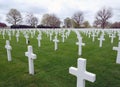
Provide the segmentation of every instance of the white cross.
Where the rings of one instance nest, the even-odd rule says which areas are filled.
[[[97,39],[101,41],[100,42],[99,47],[102,47],[102,41],[104,41],[105,40],[103,35],[101,35],[100,38]]]
[[[111,37],[111,42],[112,44],[115,37],[115,35],[113,34],[110,36],[108,37]]]
[[[46,32],[47,38],[49,36],[49,32],[47,30]]]
[[[10,41],[11,39],[11,33],[10,32],[8,33],[9,39]]]
[[[33,33],[35,37],[36,32],[35,29],[33,32]]]
[[[43,38],[41,38],[41,34],[39,34],[37,38],[38,40],[38,47],[42,46],[41,45],[41,41],[39,41]]]
[[[120,31],[118,34],[119,39],[118,37],[118,40],[120,40]]]
[[[62,41],[64,44],[65,36],[63,31],[62,37]]]
[[[96,78],[96,75],[86,71],[86,59],[80,58],[78,60],[78,66],[77,64],[78,68],[70,67],[69,69],[69,73],[76,76],[77,78],[77,87],[85,87],[85,80],[87,80],[91,82],[94,82]]]
[[[13,37],[15,34],[15,30],[12,30]]]
[[[82,46],[85,46],[85,43],[82,43],[82,37],[79,36],[78,38],[78,42],[75,44],[78,45],[78,55],[81,55],[82,53]]]
[[[6,40],[6,43],[5,47],[7,50],[7,55],[8,61],[11,61],[12,60],[11,56],[11,52],[12,48],[10,45],[9,40]]]
[[[19,41],[19,33],[16,33],[16,39],[18,43]]]
[[[120,64],[120,43],[119,41],[118,47],[112,47],[114,48],[112,49],[117,51],[117,56],[116,63]]]
[[[34,32],[32,30],[31,32],[31,38],[35,37],[34,36]]]
[[[58,31],[56,29],[55,33],[56,37],[58,35]]]
[[[65,34],[65,38],[67,39],[70,34],[71,30],[70,32],[70,28]]]
[[[34,74],[34,66],[33,59],[36,59],[36,54],[33,54],[33,51],[32,46],[28,46],[28,52],[25,52],[25,56],[29,57],[28,58],[29,64],[29,74],[35,75]]]
[[[56,38],[58,37],[56,35],[55,38],[53,41],[55,45],[53,46],[55,46],[54,48],[56,51],[58,47],[57,43],[60,41]]]
[[[95,32],[93,32],[92,37],[93,37],[92,40],[94,43],[95,39],[95,35],[96,37]]]
[[[2,36],[3,34],[3,39],[5,39],[5,31],[3,31]]]
[[[90,39],[91,32],[88,32],[88,36]]]
[[[52,35],[54,34],[50,33],[50,42],[52,39]]]
[[[28,44],[29,38],[30,37],[26,34],[25,36],[26,40],[26,44]]]

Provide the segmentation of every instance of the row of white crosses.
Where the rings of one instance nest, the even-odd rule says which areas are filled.
[[[85,43],[82,43],[82,38],[79,32],[80,31],[74,30],[77,35],[78,41],[77,43],[76,41],[76,45],[78,45],[78,55],[81,56],[82,54],[82,46],[85,46]]]
[[[86,59],[79,58],[78,61],[78,68],[70,67],[69,69],[69,73],[75,75],[77,78],[77,87],[85,87],[85,80],[87,80],[93,82],[95,81],[96,77],[96,75],[88,72],[86,70]],[[29,74],[34,74],[34,66],[33,59],[36,59],[36,55],[34,53],[33,55],[32,46],[28,46],[28,52],[25,52],[25,54],[28,58],[29,64]],[[119,63],[120,63],[120,52],[119,54],[120,50],[120,44],[119,42],[119,47],[113,47],[113,50],[117,50],[118,52],[117,58],[116,62]],[[100,38],[99,38],[101,45],[102,44],[102,40],[104,40],[104,36],[102,34]],[[55,36],[55,40],[53,40],[55,43],[60,41],[57,40],[57,36]],[[11,48],[9,47],[11,46],[5,46],[8,51],[10,51]],[[79,38],[79,43],[78,44],[82,42],[81,40],[83,39],[80,37],[80,34],[78,38]],[[57,49],[57,45],[55,45],[56,50]],[[6,42],[6,45],[8,44],[7,40]],[[10,52],[6,52],[9,54],[10,54]],[[99,46],[101,47],[102,45]]]
[[[95,37],[99,35],[98,34],[101,32],[99,31],[95,32],[94,30],[92,31],[90,33],[90,31],[87,33],[89,38],[92,33],[92,41],[94,42],[95,41]],[[104,35],[105,31],[103,30],[101,30],[102,33],[99,39],[98,37],[99,42],[100,40],[99,47],[102,47],[102,42],[106,39],[104,37],[105,33]],[[111,42],[112,44],[115,37],[116,37],[114,32],[106,32],[110,35],[108,36],[111,37]],[[119,35],[118,34],[118,36],[119,36]]]
[[[90,73],[86,71],[86,60],[84,59],[80,59],[82,58],[78,59],[78,69],[77,69],[73,67],[72,66],[69,70],[70,73],[76,76],[77,76],[77,87],[85,87],[85,80],[87,80],[93,82],[95,81],[95,74]],[[29,72],[30,74],[34,74],[34,67],[33,60],[34,58],[35,60],[36,56],[37,55],[33,54],[32,47],[30,46],[28,46],[28,52],[25,53],[26,57],[27,55],[29,59]]]
[[[27,30],[22,29],[24,30],[18,30],[18,28],[15,32],[15,29],[14,31],[12,30],[6,31],[9,37],[9,40],[11,40],[11,33],[13,33],[13,35],[14,35],[17,30],[16,37],[16,41],[19,42],[19,34],[20,36],[19,32],[23,33],[24,36],[26,40],[26,44],[28,44],[29,38],[28,33],[32,34],[31,35],[31,37],[32,39],[35,34],[36,33],[34,32],[38,30]],[[69,29],[68,32],[65,33],[63,31],[62,35],[62,42],[64,42],[65,36],[67,39],[68,35],[69,37],[70,31]],[[47,30],[45,31],[43,31],[45,30],[46,29],[37,31],[40,33],[42,31],[46,32],[45,33],[48,35],[46,36],[50,36],[50,41],[52,41],[52,37],[53,33],[49,33]],[[56,35],[57,36],[59,32],[62,32],[63,30],[48,30],[53,32],[54,31]],[[3,37],[5,40],[4,34],[5,36],[5,30],[3,33]],[[66,30],[64,30],[64,31],[65,31]]]
[[[36,54],[33,54],[33,51],[32,46],[28,46],[28,52],[25,52],[25,56],[29,57],[28,58],[29,70],[29,74],[35,75],[34,74],[34,64],[33,60],[36,59]],[[6,44],[5,47],[7,51],[7,55],[8,61],[12,61],[11,53],[12,47],[11,48],[9,40],[6,40]]]
[[[78,68],[70,67],[69,69],[69,73],[76,76],[77,78],[77,87],[85,87],[85,80],[92,81],[90,82],[94,82],[96,78],[96,75],[88,72],[86,70],[86,60],[87,59],[79,58],[77,63],[78,63],[77,67],[78,65]],[[76,44],[78,45],[78,55],[81,55],[82,53],[82,46],[86,45],[84,44],[86,43],[82,43],[82,38],[79,33],[78,31],[74,30],[75,31],[77,35],[78,41]]]
[[[26,44],[28,44],[29,37],[26,33],[25,35],[26,40]],[[102,47],[102,42],[104,39],[103,40],[102,36],[99,38],[100,42],[100,47]],[[17,43],[19,40],[19,33],[17,31],[16,36]],[[92,31],[93,33],[92,32],[93,40],[94,42],[94,39],[96,35],[95,36],[96,31]],[[111,37],[111,44],[113,41],[113,39],[115,35],[113,34],[109,37]],[[63,31],[62,36],[63,37],[62,40],[64,43],[64,39],[65,35]],[[9,38],[11,41],[11,36],[10,31],[8,32]],[[38,38],[38,47],[40,47],[40,40]],[[51,39],[52,35],[51,34],[50,40],[53,40]],[[59,32],[54,32],[57,34]],[[29,31],[32,32],[33,32],[34,31]],[[89,32],[88,31],[88,33],[89,33]],[[32,33],[32,34],[33,34],[34,33]],[[67,36],[67,35],[66,34],[66,36]]]
[[[87,80],[93,82],[95,81],[96,77],[96,75],[88,72],[86,70],[86,59],[79,58],[78,61],[78,68],[70,67],[69,69],[69,73],[75,75],[77,78],[77,87],[85,87],[85,80]],[[29,72],[29,74],[34,75],[34,64],[33,60],[36,59],[36,54],[33,53],[33,51],[32,46],[28,46],[28,50],[29,51],[25,52],[25,56],[29,57],[28,58]],[[5,48],[7,49],[8,61],[11,61],[11,49],[12,49],[8,40],[6,42]]]

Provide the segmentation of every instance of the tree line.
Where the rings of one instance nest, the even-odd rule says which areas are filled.
[[[13,28],[15,26],[21,25],[24,21],[23,20],[24,18],[25,21],[29,26],[34,27],[42,28],[43,27],[53,28],[57,28],[61,27],[61,23],[62,25],[62,27],[68,28],[88,28],[92,27],[89,22],[89,21],[84,20],[84,13],[81,11],[75,12],[72,17],[68,17],[63,20],[63,22],[61,21],[59,17],[58,17],[54,14],[45,14],[43,15],[40,23],[39,22],[38,18],[32,13],[28,13],[25,17],[25,18],[22,17],[21,12],[16,9],[10,9],[6,16],[6,21],[11,24],[12,24]],[[96,13],[93,25],[93,27],[106,28],[115,27],[116,25],[118,26],[119,24],[118,23],[116,24],[113,23],[113,24],[109,22],[109,20],[113,15],[112,9],[111,8],[107,8],[105,7],[101,9]],[[24,26],[23,24],[22,26]]]

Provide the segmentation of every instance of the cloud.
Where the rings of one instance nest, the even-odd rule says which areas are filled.
[[[113,12],[113,16],[112,20],[115,21],[120,21],[120,8],[114,8]]]
[[[48,13],[53,13],[55,14],[62,20],[67,17],[70,17],[71,18],[74,13],[80,10],[81,11],[83,11],[85,18],[85,20],[89,20],[92,23],[94,21],[94,17],[97,11],[103,7],[105,6],[106,7],[110,7],[112,8],[114,13],[114,17],[111,19],[114,21],[120,19],[118,18],[120,15],[120,8],[119,4],[120,6],[120,1],[118,0],[7,0],[7,3],[6,0],[0,0],[0,16],[2,16],[2,17],[1,21],[5,21],[5,17],[7,13],[8,13],[11,8],[15,8],[21,12],[23,14],[28,13],[32,13],[38,16],[38,18],[41,18],[43,14]]]

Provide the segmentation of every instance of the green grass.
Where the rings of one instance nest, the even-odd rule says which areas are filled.
[[[37,59],[35,60],[34,61],[35,73],[34,77],[33,75],[29,75],[28,68],[28,59],[29,58],[25,57],[25,53],[27,50],[27,46],[25,43],[25,37],[24,39],[22,32],[20,35],[20,40],[17,44],[15,36],[12,36],[12,40],[10,41],[12,48],[12,61],[10,62],[7,61],[7,58],[5,46],[5,39],[2,39],[2,35],[0,35],[0,87],[76,87],[76,77],[70,74],[69,73],[69,67],[74,66],[72,67],[77,67],[77,59],[81,57],[87,59],[87,71],[91,72],[96,74],[96,81],[93,83],[86,81],[86,87],[120,87],[120,65],[116,63],[116,58],[117,52],[112,50],[113,46],[118,46],[118,37],[114,39],[114,43],[112,44],[111,45],[110,39],[107,34],[106,36],[105,34],[105,40],[103,43],[103,47],[99,49],[99,42],[96,37],[94,42],[92,42],[92,38],[87,38],[89,37],[82,33],[83,41],[85,44],[82,51],[82,56],[78,56],[78,48],[76,44],[77,40],[77,35],[73,32],[71,32],[70,36],[65,41],[65,43],[62,43],[62,38],[59,36],[58,50],[54,52],[54,43],[50,41],[48,36],[44,33],[42,33],[42,37],[41,46],[42,47],[38,48],[37,39],[36,40],[38,32],[35,37],[30,39],[30,43],[33,47],[33,52],[37,55]],[[8,37],[6,34],[6,39],[8,39]]]

